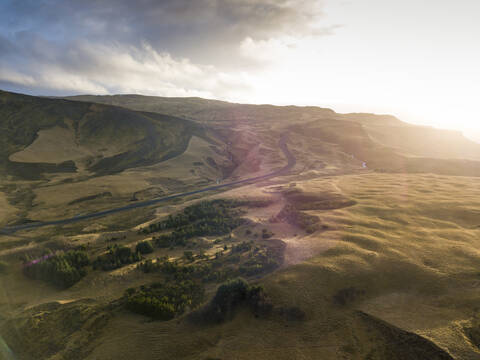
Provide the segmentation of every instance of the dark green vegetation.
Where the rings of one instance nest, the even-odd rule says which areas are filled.
[[[138,289],[130,288],[125,291],[124,298],[126,308],[133,312],[147,316],[157,320],[170,320],[188,310],[192,310],[201,305],[204,299],[204,286],[197,281],[188,279],[176,280],[170,279],[163,283],[155,283],[149,286],[142,286]],[[221,322],[231,319],[239,307],[247,305],[256,317],[270,314],[273,309],[272,305],[261,286],[250,285],[243,279],[237,278],[220,285],[210,303],[193,316],[207,322]]]
[[[137,313],[151,317],[160,320],[170,320],[176,316],[184,313],[186,309],[192,309],[199,305],[203,300],[204,295],[204,291],[203,287],[190,280],[177,281],[179,282],[156,283],[149,286],[142,286],[138,289],[128,289],[125,293],[125,300],[127,309]]]
[[[220,269],[215,262],[204,261],[199,263],[184,265],[176,261],[170,261],[165,258],[157,258],[155,262],[151,259],[141,262],[138,266],[139,269],[145,273],[150,273],[157,272],[161,273],[173,281],[190,280],[196,280],[204,282],[208,282],[212,281],[219,282],[224,281],[229,278],[235,276],[235,272],[232,268]]]
[[[233,200],[221,200],[203,201],[185,208],[182,212],[174,216],[170,216],[165,220],[154,224],[150,224],[148,228],[144,228],[139,232],[146,234],[162,231],[173,230],[171,233],[159,236],[154,239],[157,246],[162,247],[185,246],[190,238],[201,236],[218,236],[228,234],[234,229],[246,222],[241,217],[242,211],[237,208],[242,204]]]
[[[72,250],[62,254],[47,254],[40,258],[27,261],[24,265],[24,274],[30,278],[42,280],[50,283],[60,288],[68,288],[77,282],[87,274],[85,268],[89,263],[89,259],[85,251],[78,250]]]
[[[283,263],[283,259],[285,247],[285,243],[280,240],[270,240],[267,246],[256,245],[243,251],[244,255],[245,261],[239,265],[238,272],[243,276],[253,276],[268,273],[278,268]],[[236,248],[232,248],[232,253],[235,252]]]
[[[209,304],[203,309],[202,314],[203,318],[209,322],[222,322],[233,318],[236,310],[242,306],[247,305],[256,316],[268,315],[272,311],[273,306],[261,286],[251,285],[240,277],[229,281],[219,286],[215,295]]]
[[[40,179],[43,173],[54,172],[73,172],[77,168],[72,160],[57,164],[45,162],[26,163],[9,161],[9,156],[31,145],[37,137],[38,131],[52,128],[56,126],[73,132],[76,144],[72,143],[72,148],[76,146],[99,150],[98,155],[87,160],[88,169],[98,175],[116,173],[132,167],[150,165],[171,158],[184,152],[193,133],[206,138],[204,130],[192,122],[177,118],[153,113],[141,113],[126,109],[103,105],[58,99],[41,98],[0,91],[0,147],[2,151],[0,157],[0,172],[28,179]],[[102,150],[108,145],[117,155],[102,157]]]
[[[221,322],[232,317],[236,308],[247,304],[256,316],[264,315],[270,312],[272,308],[271,304],[267,301],[262,288],[248,285],[244,280],[230,280],[240,275],[254,276],[275,270],[282,263],[285,244],[279,240],[270,240],[265,243],[246,242],[234,243],[229,248],[225,243],[223,250],[216,252],[214,256],[207,255],[201,251],[196,256],[192,250],[185,251],[183,257],[187,263],[182,263],[178,261],[170,261],[167,257],[145,260],[138,265],[138,269],[146,273],[161,273],[165,279],[165,283],[142,288],[138,290],[130,289],[125,294],[127,308],[134,312],[162,320],[168,320],[184,312],[187,307],[193,309],[202,302],[205,283],[229,281],[220,287],[213,301],[195,316],[200,316],[203,321]],[[152,229],[182,228],[190,221],[202,221],[209,216],[213,219],[219,219],[216,223],[226,223],[221,216],[225,216],[231,222],[230,206],[239,205],[228,201],[202,202],[186,208],[183,212],[160,223],[153,224]],[[214,243],[223,242],[218,239]]]
[[[159,272],[176,280],[181,279],[196,279],[205,282],[221,282],[237,276],[245,276],[249,277],[268,273],[278,268],[283,262],[285,244],[279,240],[271,240],[265,244],[255,244],[252,242],[243,242],[236,245],[232,245],[230,251],[225,250],[217,252],[214,257],[198,255],[194,257],[193,252],[189,252],[185,258],[190,262],[195,261],[194,263],[188,264],[181,264],[177,261],[171,261],[166,258],[149,259],[142,262],[138,265],[139,269],[146,273]]]
[[[141,241],[143,242],[139,242],[136,246],[136,252],[142,254],[148,254],[153,252],[154,250],[154,249],[150,241]]]
[[[102,270],[107,271],[119,268],[125,265],[131,264],[141,260],[141,256],[138,252],[134,252],[128,247],[124,246],[120,246],[116,244],[108,247],[108,251],[106,253],[99,256],[97,258],[93,263],[93,268]]]

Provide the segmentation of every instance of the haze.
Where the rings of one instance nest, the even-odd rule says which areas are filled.
[[[415,123],[460,130],[472,138],[480,139],[480,129],[476,101],[480,85],[480,52],[477,45],[480,40],[480,25],[473,14],[480,14],[480,3],[474,0],[452,1],[385,1],[375,0],[353,1],[279,1],[265,0],[211,1],[203,0],[192,3],[188,1],[143,1],[139,4],[126,1],[81,2],[73,1],[3,1],[0,8],[0,87],[9,90],[43,95],[135,93],[164,96],[198,96],[241,102],[327,106],[342,112],[363,111],[394,114],[403,120]]]

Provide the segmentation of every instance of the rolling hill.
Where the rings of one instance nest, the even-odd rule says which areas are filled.
[[[85,171],[96,176],[117,173],[130,168],[150,165],[167,160],[184,152],[192,135],[202,136],[209,140],[203,130],[196,124],[179,118],[153,113],[141,113],[122,108],[98,104],[76,102],[65,100],[34,97],[0,91],[0,142],[3,151],[0,161],[2,175],[8,174],[30,179],[40,179],[43,173]]]
[[[480,145],[466,138],[459,132],[409,124],[402,121],[390,115],[379,115],[364,113],[339,114],[330,109],[309,106],[308,107],[236,104],[222,101],[197,98],[173,98],[133,95],[94,96],[89,95],[80,95],[67,98],[72,100],[93,102],[120,106],[139,111],[146,111],[167,114],[205,123],[218,125],[233,124],[244,121],[273,122],[287,124],[292,122],[296,124],[313,121],[318,125],[327,120],[341,120],[361,124],[366,134],[375,142],[385,147],[391,148],[402,155],[427,158],[480,160]],[[340,136],[348,134],[344,132]]]
[[[0,92],[0,226],[69,218],[223,183],[266,174],[285,166],[286,159],[277,142],[282,138],[295,158],[295,167],[273,178],[168,200],[162,203],[94,219],[0,234],[0,357],[23,359],[295,359],[442,359],[475,360],[480,358],[479,292],[480,250],[480,147],[458,133],[410,125],[392,116],[355,113],[341,115],[327,108],[236,104],[196,98],[164,98],[130,95],[47,98]],[[243,288],[234,281],[240,275],[250,288]]]

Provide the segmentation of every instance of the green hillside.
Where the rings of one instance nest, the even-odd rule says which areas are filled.
[[[177,98],[131,95],[96,96],[88,95],[82,95],[67,98],[72,100],[93,102],[120,106],[139,111],[147,111],[161,113],[216,125],[236,124],[247,121],[256,121],[287,125],[293,123],[297,124],[313,121],[317,122],[329,120],[342,120],[360,124],[371,139],[379,145],[393,149],[398,153],[406,156],[432,158],[480,160],[480,145],[469,140],[458,132],[408,124],[390,115],[378,115],[366,113],[358,113],[340,114],[328,109],[312,106],[306,107],[238,104],[221,101],[198,98]]]
[[[80,167],[95,175],[116,173],[132,167],[151,165],[170,158],[183,152],[188,145],[190,137],[194,134],[202,135],[203,131],[194,123],[175,117],[150,113],[141,113],[118,107],[59,99],[35,97],[0,91],[0,146],[2,150],[0,157],[0,173],[30,179],[37,179],[50,172],[74,172]],[[37,140],[43,143],[38,146],[33,143]],[[45,139],[38,135],[42,131]],[[18,153],[27,150],[26,154]],[[33,149],[27,148],[34,145]]]

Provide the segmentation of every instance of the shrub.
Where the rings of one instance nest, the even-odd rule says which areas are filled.
[[[153,253],[154,249],[150,241],[140,241],[136,246],[136,247],[135,251],[140,253],[144,255],[147,254]]]
[[[130,264],[141,260],[141,256],[136,252],[134,253],[129,247],[115,245],[108,248],[108,252],[97,257],[97,258],[93,263],[93,268],[97,270],[99,268],[105,271],[116,269],[128,264]]]
[[[241,203],[231,200],[216,200],[212,201],[203,201],[186,208],[180,213],[168,216],[167,219],[157,223],[152,223],[147,227],[139,231],[139,233],[147,234],[160,231],[173,230],[168,234],[161,235],[155,239],[155,244],[159,247],[164,248],[178,246],[186,246],[189,240],[194,237],[200,236],[225,235],[230,233],[231,231],[245,222],[240,216],[242,211],[235,209]]]
[[[149,287],[143,286],[138,289],[129,289],[125,292],[126,306],[130,311],[148,316],[160,320],[169,320],[182,313],[188,308],[193,308],[200,304],[204,296],[204,289],[192,281],[183,281],[174,284],[164,283],[159,283],[153,284]]]
[[[73,250],[66,253],[58,255],[50,254],[44,255],[42,258],[31,261],[24,264],[24,274],[28,277],[49,282],[54,285],[60,288],[68,288],[77,282],[87,274],[84,268],[90,263],[87,255],[84,251]]]
[[[237,244],[239,245],[232,245],[232,251],[233,253],[238,252],[243,253],[241,252],[245,252],[251,250],[253,242],[248,242],[242,241],[244,242]]]
[[[222,322],[232,318],[234,315],[236,309],[242,305],[248,305],[252,311],[256,316],[263,315],[269,313],[273,307],[265,295],[263,288],[259,286],[251,286],[244,280],[240,278],[229,281],[219,287],[214,297],[204,311],[203,316],[206,320],[217,322]]]
[[[270,231],[266,230],[268,229],[263,229],[262,232],[262,237],[263,239],[267,239],[271,238],[274,234]]]
[[[239,278],[239,279],[232,280],[220,286],[211,302],[211,315],[218,320],[222,321],[232,316],[233,310],[241,303],[246,300],[249,287],[248,283],[244,280]]]

